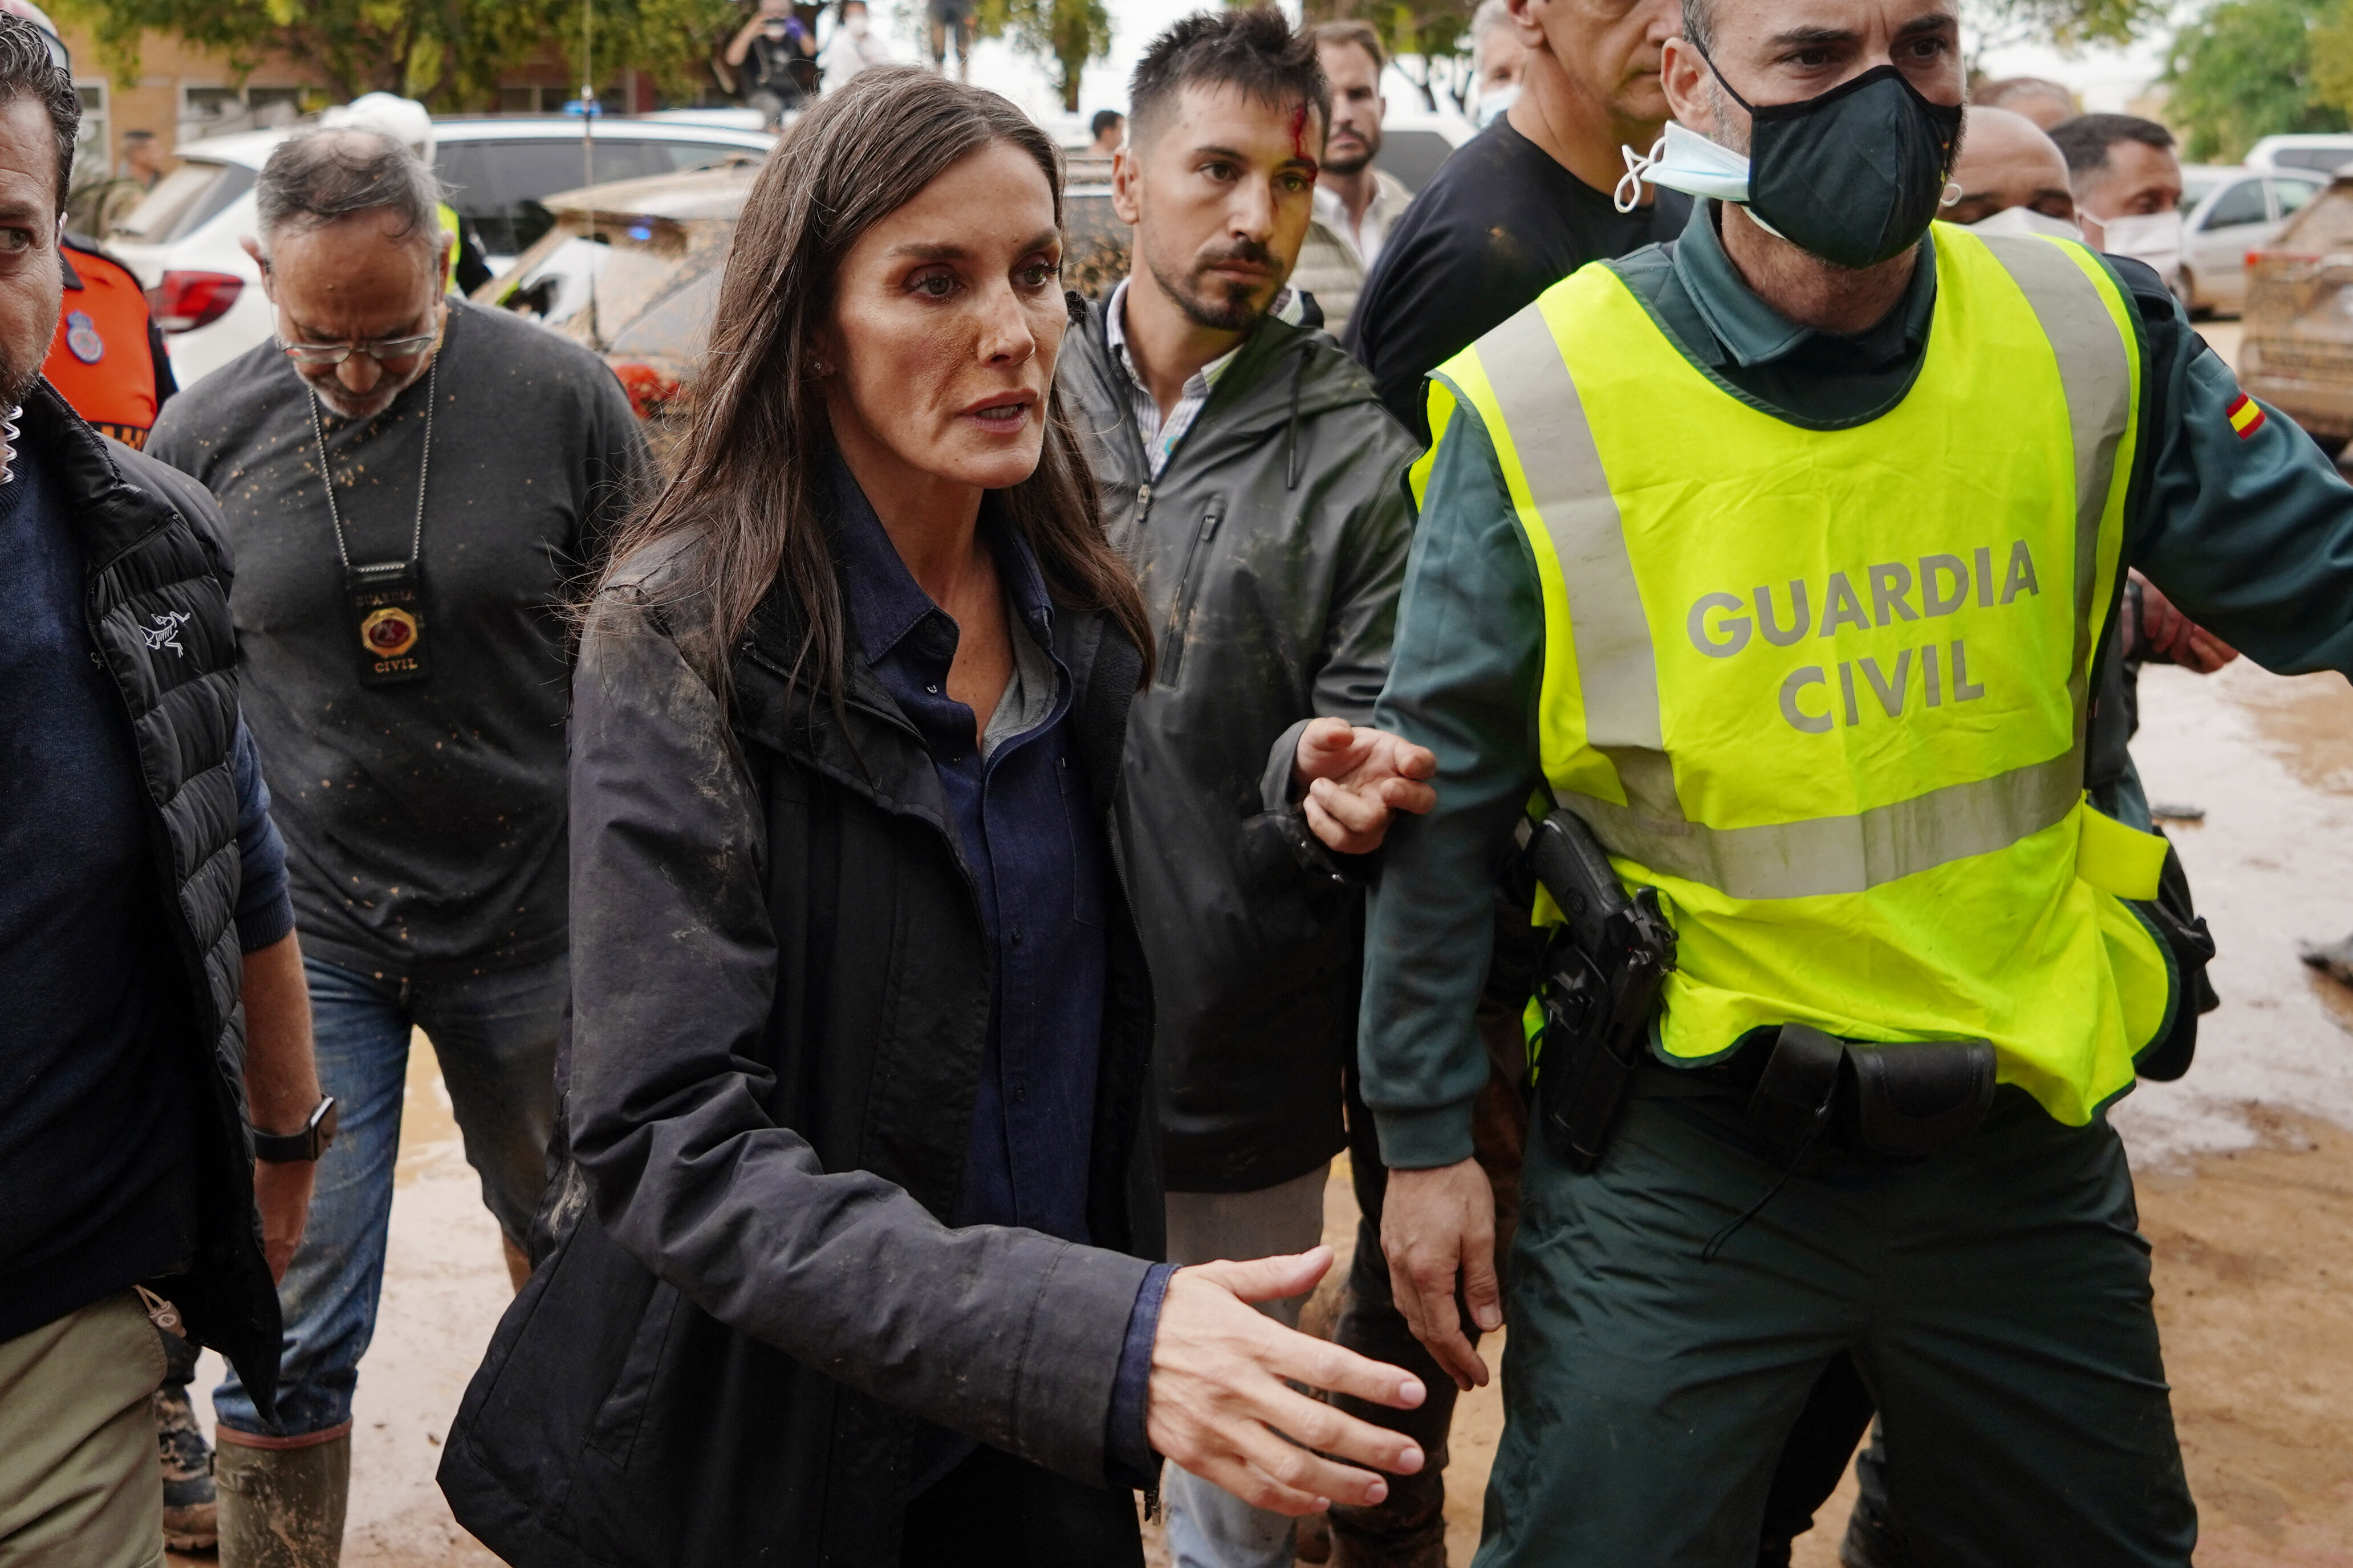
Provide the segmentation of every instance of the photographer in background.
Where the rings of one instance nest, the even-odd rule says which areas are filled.
[[[746,106],[761,111],[765,128],[776,129],[786,113],[799,110],[814,94],[816,42],[812,32],[793,12],[788,0],[761,0],[758,9],[730,42],[723,57],[728,67],[742,71],[749,61],[750,69],[741,78]]]

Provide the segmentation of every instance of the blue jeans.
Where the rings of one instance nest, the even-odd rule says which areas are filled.
[[[1248,1259],[1303,1252],[1321,1242],[1324,1226],[1324,1194],[1329,1173],[1328,1162],[1298,1178],[1259,1191],[1233,1194],[1169,1193],[1166,1199],[1168,1261],[1187,1265],[1222,1259]],[[1208,1481],[1172,1465],[1163,1472],[1166,1544],[1174,1568],[1289,1568],[1295,1559],[1295,1521],[1289,1517],[1255,1508]],[[1295,1330],[1308,1298],[1302,1296],[1258,1303],[1258,1310]]]
[[[435,1047],[468,1158],[480,1178],[484,1200],[512,1243],[522,1246],[544,1187],[546,1150],[554,1123],[554,1059],[569,985],[566,958],[526,969],[431,979],[377,978],[306,958],[318,1068],[325,1091],[338,1098],[339,1135],[319,1165],[305,1235],[280,1289],[284,1326],[275,1432],[261,1421],[234,1372],[216,1393],[216,1415],[225,1426],[253,1435],[329,1436],[349,1425],[359,1362],[371,1342],[378,1310],[412,1027],[423,1029]]]

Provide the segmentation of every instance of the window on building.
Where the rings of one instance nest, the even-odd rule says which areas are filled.
[[[241,89],[230,87],[188,85],[183,84],[181,121],[201,124],[240,115],[244,108]]]
[[[285,86],[255,86],[245,89],[245,108],[259,126],[269,126],[290,123],[302,112],[303,88]]]

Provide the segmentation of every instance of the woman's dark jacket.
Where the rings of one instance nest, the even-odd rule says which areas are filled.
[[[919,1415],[1064,1474],[1103,1485],[1113,1384],[1132,1307],[1162,1237],[1148,1092],[1152,1000],[1125,900],[1113,913],[1086,1247],[1008,1227],[952,1229],[990,1013],[990,973],[979,905],[930,753],[875,676],[850,651],[846,720],[786,681],[800,638],[796,607],[774,592],[738,653],[727,714],[693,668],[695,629],[656,605],[677,556],[653,553],[595,605],[575,671],[571,773],[574,1029],[562,1091],[569,1154],[543,1223],[553,1247],[501,1323],[451,1432],[439,1479],[459,1521],[514,1564],[896,1565]],[[1052,640],[1074,683],[1071,744],[1120,860],[1120,755],[1141,656],[1102,616],[1059,608]]]

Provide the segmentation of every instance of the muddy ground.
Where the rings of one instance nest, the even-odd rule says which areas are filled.
[[[2146,675],[2138,755],[2153,800],[2205,808],[2203,823],[2173,831],[2223,949],[2213,973],[2225,1006],[2207,1020],[2198,1067],[2180,1085],[2144,1087],[2116,1113],[2137,1163],[2176,1406],[2211,1567],[2353,1568],[2353,998],[2297,963],[2296,943],[2353,928],[2353,692],[2335,675],[2283,680],[2242,665],[2208,680],[2164,668]],[[360,1383],[346,1563],[353,1568],[426,1568],[494,1561],[453,1524],[431,1481],[446,1425],[508,1294],[495,1228],[481,1208],[428,1050],[413,1062],[381,1329]],[[1475,1546],[1482,1483],[1502,1414],[1493,1389],[1465,1402],[1455,1441],[1450,1557],[1464,1565]],[[1843,1491],[1798,1552],[1808,1568],[1832,1565],[1848,1498]],[[1345,1247],[1354,1219],[1344,1179],[1334,1182],[1330,1237]]]

